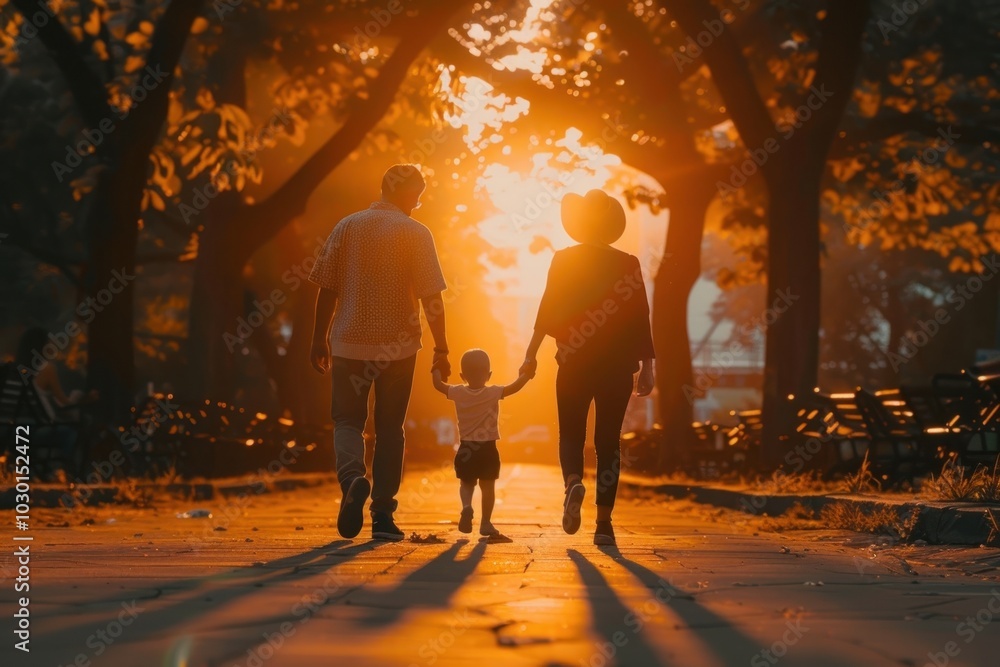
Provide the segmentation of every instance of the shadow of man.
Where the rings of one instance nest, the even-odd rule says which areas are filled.
[[[329,544],[253,567],[244,567],[217,574],[178,581],[165,581],[157,587],[156,597],[171,601],[155,609],[143,610],[144,602],[149,597],[139,597],[135,622],[129,629],[129,642],[137,642],[154,635],[169,632],[178,627],[197,623],[200,618],[244,597],[258,594],[264,587],[287,586],[299,580],[318,575],[384,544],[376,541],[359,544],[346,540],[335,540]],[[74,646],[83,644],[82,638],[93,632],[94,621],[86,621],[43,636],[47,644]],[[321,586],[325,599],[318,606],[345,595],[353,588],[338,577],[332,577],[332,583]],[[99,605],[115,603],[115,607],[109,613],[109,618],[115,618],[120,610],[117,604],[122,598],[115,596],[90,604]],[[262,624],[279,623],[292,615],[288,613],[272,620],[263,614],[257,619]],[[78,611],[74,605],[70,612]]]

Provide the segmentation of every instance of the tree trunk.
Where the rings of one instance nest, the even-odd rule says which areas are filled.
[[[84,281],[90,311],[80,313],[88,327],[88,386],[101,394],[98,418],[126,418],[134,389],[134,353],[133,349],[135,256],[142,199],[149,168],[149,156],[165,123],[174,73],[193,23],[203,4],[203,0],[177,0],[171,2],[158,21],[153,33],[145,63],[150,72],[164,72],[105,144],[107,170],[100,176],[93,209],[87,216],[87,240],[90,256]],[[109,105],[105,84],[87,64],[87,49],[80,45],[57,16],[40,24],[38,35],[65,77],[83,118],[90,126],[103,128],[118,115]],[[14,0],[14,5],[29,22],[37,11],[36,3],[25,0]]]
[[[88,326],[87,367],[87,387],[99,393],[98,416],[103,420],[120,418],[127,414],[135,387],[133,345],[135,256],[139,215],[144,181],[131,174],[124,163],[118,171],[106,173],[99,183],[94,206],[86,221],[90,260],[87,264],[83,282],[88,308],[83,317]]]
[[[794,414],[789,397],[805,395],[813,390],[817,382],[821,291],[819,217],[820,182],[823,174],[824,158],[803,156],[801,161],[791,160],[786,164],[799,166],[787,169],[784,178],[769,180],[770,220],[768,236],[767,297],[762,319],[767,327],[763,396],[764,426],[762,445],[762,465],[776,469],[783,463],[787,448],[787,438],[794,429],[792,422]]]
[[[701,272],[700,256],[705,218],[708,206],[716,192],[711,174],[701,170],[663,183],[670,218],[663,257],[654,284],[652,320],[654,345],[657,353],[657,383],[660,418],[667,439],[660,456],[660,471],[682,466],[687,460],[694,443],[692,424],[695,392],[688,324],[688,304],[690,293]]]
[[[230,400],[235,392],[236,359],[252,331],[244,312],[244,292],[243,270],[249,253],[241,242],[236,212],[242,207],[238,193],[227,192],[220,195],[206,211],[205,227],[200,235],[190,304],[187,352],[186,394],[193,398],[210,398],[214,400]]]

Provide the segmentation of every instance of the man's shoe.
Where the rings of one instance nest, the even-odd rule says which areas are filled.
[[[616,541],[612,524],[610,521],[598,521],[594,537],[594,544],[600,546],[616,546]]]
[[[585,487],[580,483],[574,483],[566,492],[564,504],[564,509],[562,523],[564,531],[568,534],[574,534],[579,530],[581,523],[581,507],[585,494]]]
[[[392,515],[384,512],[372,512],[372,538],[376,540],[399,541],[404,539],[405,535],[394,523]]]
[[[359,534],[363,525],[364,505],[369,496],[371,489],[370,483],[364,476],[354,478],[344,494],[339,512],[337,525],[339,534],[345,538],[353,538]]]
[[[458,526],[459,531],[463,533],[471,533],[472,529],[472,522],[474,513],[472,507],[464,507],[462,510]]]

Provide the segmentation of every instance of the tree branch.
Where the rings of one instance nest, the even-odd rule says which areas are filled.
[[[80,279],[73,267],[83,264],[82,260],[69,257],[54,251],[48,247],[34,245],[20,239],[16,236],[11,236],[4,240],[4,244],[19,248],[42,263],[50,265],[60,271],[73,286],[79,288],[82,284]]]
[[[105,84],[87,64],[86,54],[66,29],[57,16],[53,15],[38,30],[38,37],[49,51],[67,82],[75,100],[86,123],[95,128],[105,119],[111,117],[112,110],[108,101]],[[39,11],[40,0],[11,0],[14,5],[22,15],[25,21],[29,21]]]
[[[718,88],[744,144],[749,147],[761,146],[775,134],[775,124],[760,94],[739,43],[727,25],[711,44],[704,48],[702,56],[711,71],[713,80]],[[719,21],[719,12],[709,0],[671,0],[668,11],[675,18],[686,33],[693,38],[704,29],[705,22]]]
[[[414,23],[408,34],[396,47],[371,84],[368,98],[358,102],[345,122],[283,185],[264,201],[247,207],[247,221],[242,227],[250,247],[257,247],[278,232],[287,222],[303,213],[309,197],[316,188],[364,139],[372,128],[376,126],[393,102],[400,85],[405,78],[412,63],[441,28],[445,20],[460,3],[454,0],[437,6],[421,20]]]
[[[891,137],[906,134],[915,134],[930,138],[940,138],[940,132],[948,133],[958,143],[970,145],[981,145],[988,142],[994,145],[1000,146],[1000,131],[995,124],[980,124],[970,125],[950,123],[919,113],[903,113],[885,114],[874,118],[864,126],[852,129],[844,128],[844,138],[834,140],[829,153],[831,160],[847,157],[859,151],[864,143],[883,141]]]
[[[128,139],[125,145],[127,152],[138,160],[141,155],[142,165],[130,165],[145,170],[145,163],[158,138],[167,115],[169,95],[174,78],[174,73],[183,51],[193,22],[201,10],[204,0],[172,0],[157,23],[146,60],[146,74],[155,82],[144,100],[136,105],[124,122],[124,133]]]
[[[656,85],[647,88],[648,102],[653,105],[670,104],[669,93],[679,91],[681,85],[686,78],[677,67],[665,65],[662,51],[652,43],[649,30],[642,20],[626,8],[625,4],[612,1],[605,4],[605,15],[614,37],[616,33],[620,35],[619,48],[628,50],[630,63],[629,72],[638,76],[644,76],[645,81],[656,80]],[[698,68],[689,68],[692,74]]]
[[[821,23],[819,51],[815,69],[814,86],[821,87],[828,86],[831,97],[820,107],[815,116],[808,124],[803,134],[811,149],[826,154],[835,133],[843,118],[844,112],[850,100],[861,58],[861,42],[870,13],[870,0],[836,0],[828,3],[827,12]]]
[[[136,262],[136,266],[144,265],[168,263],[175,263],[182,264],[189,260],[182,260],[180,255],[177,252],[163,251],[161,252],[150,252],[137,255]]]

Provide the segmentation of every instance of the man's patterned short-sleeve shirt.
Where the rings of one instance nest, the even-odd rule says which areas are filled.
[[[367,209],[347,216],[334,227],[309,276],[310,281],[337,294],[337,303],[330,337],[331,355],[347,358],[367,360],[402,359],[415,354],[420,347],[421,332],[418,300],[446,290],[446,286],[431,232],[391,203],[378,201]]]

